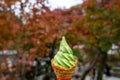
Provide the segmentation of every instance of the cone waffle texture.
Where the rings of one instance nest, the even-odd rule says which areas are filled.
[[[71,78],[74,72],[74,70],[77,64],[77,59],[75,59],[75,63],[72,67],[68,68],[64,68],[60,66],[55,65],[53,61],[53,60],[52,58],[51,63],[52,67],[58,79],[59,78]]]

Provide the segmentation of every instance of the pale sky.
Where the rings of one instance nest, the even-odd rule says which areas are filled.
[[[52,9],[59,8],[68,8],[66,9],[70,8],[70,7],[75,5],[80,4],[84,1],[80,0],[48,0],[50,8]]]
[[[80,4],[83,2],[83,0],[48,0],[48,2],[49,4],[46,3],[47,6],[50,7],[51,10],[54,10],[55,8],[62,8],[62,9],[67,9],[75,5]],[[12,6],[13,10],[15,8],[16,15],[19,15],[20,14],[20,10],[19,9],[20,9],[20,2],[16,2],[16,4]],[[25,9],[26,12],[30,12],[29,8],[31,9],[32,8],[32,6],[30,6],[30,3],[33,4],[36,2],[36,0],[30,0],[29,3],[27,3]],[[22,0],[24,2],[25,0]],[[28,7],[30,7],[28,8]]]

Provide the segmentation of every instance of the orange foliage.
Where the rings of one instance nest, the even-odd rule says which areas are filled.
[[[4,49],[7,48],[11,49],[11,46],[15,45],[15,49],[18,49],[22,51],[27,50],[36,54],[39,54],[43,56],[44,54],[48,54],[49,50],[50,50],[46,45],[53,42],[55,39],[59,40],[64,35],[69,32],[73,32],[72,31],[76,32],[76,34],[77,36],[80,29],[79,29],[73,26],[76,25],[72,22],[76,22],[78,25],[77,21],[82,20],[82,12],[80,8],[76,6],[71,8],[72,9],[61,10],[63,9],[57,9],[53,11],[51,11],[48,7],[44,5],[44,0],[40,0],[33,4],[34,5],[29,5],[33,7],[32,8],[28,8],[30,11],[30,13],[26,12],[24,10],[26,6],[25,6],[29,1],[30,0],[25,0],[25,2],[23,2],[20,0],[14,0],[8,1],[10,0],[5,0],[5,3],[7,6],[0,4],[0,7],[4,8],[8,11],[0,11],[3,13],[0,13],[0,32],[2,35],[2,39],[0,40],[0,44],[1,43],[5,45],[3,48],[3,45],[0,47]],[[17,2],[19,2],[20,9],[19,7],[20,13],[17,17],[15,14],[16,14],[15,12],[16,8],[12,8],[10,7],[16,3]],[[89,34],[86,32],[84,32],[84,34]],[[78,29],[77,32],[74,30]],[[9,43],[9,48],[7,45]],[[36,6],[40,6],[41,7],[36,7]],[[10,43],[8,42],[10,41]]]

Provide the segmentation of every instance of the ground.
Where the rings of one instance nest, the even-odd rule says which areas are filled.
[[[112,77],[114,76],[108,77],[104,76],[103,80],[120,80],[120,77]],[[87,76],[85,80],[92,80],[90,76]]]

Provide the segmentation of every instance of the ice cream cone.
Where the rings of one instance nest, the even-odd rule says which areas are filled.
[[[52,59],[51,62],[52,67],[56,75],[57,79],[58,80],[71,80],[72,75],[73,77],[74,70],[77,64],[77,59],[75,59],[75,63],[72,67],[68,68],[64,68],[60,66],[55,65],[53,60],[55,59]]]

